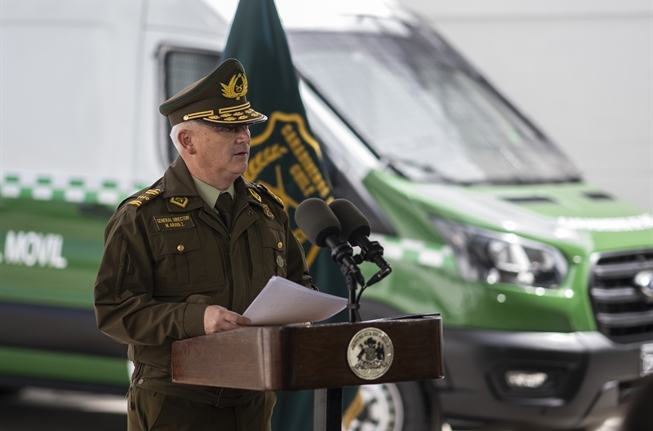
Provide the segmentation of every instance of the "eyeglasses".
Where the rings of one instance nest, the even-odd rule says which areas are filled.
[[[219,130],[217,131],[222,131],[230,133],[239,133],[243,131],[249,132],[249,125],[210,125],[210,127],[214,127],[215,128]]]

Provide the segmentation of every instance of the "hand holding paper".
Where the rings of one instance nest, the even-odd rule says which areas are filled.
[[[321,321],[329,318],[341,311],[347,306],[347,299],[315,291],[307,288],[282,277],[273,276],[261,292],[242,315],[250,319],[253,326],[282,325]]]

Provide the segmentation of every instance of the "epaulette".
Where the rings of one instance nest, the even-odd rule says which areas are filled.
[[[256,187],[260,190],[264,192],[274,199],[281,207],[281,208],[285,208],[285,205],[282,199],[275,194],[266,187],[265,185],[257,183],[254,183]]]
[[[127,203],[127,205],[131,205],[135,206],[139,208],[157,197],[162,194],[164,188],[158,187],[160,188],[154,188],[146,190],[142,192],[138,195],[131,198]]]

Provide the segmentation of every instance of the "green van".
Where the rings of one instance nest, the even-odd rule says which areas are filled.
[[[653,215],[586,183],[562,152],[433,30],[405,12],[382,1],[321,6],[310,14],[300,13],[285,1],[277,1],[301,81],[300,88],[314,134],[321,144],[335,196],[353,201],[367,217],[394,273],[364,293],[363,318],[376,318],[395,314],[440,312],[444,321],[444,380],[362,386],[365,408],[350,425],[351,430],[398,431],[437,429],[444,421],[457,428],[588,429],[619,413],[646,375],[653,372]],[[120,200],[160,176],[175,154],[157,104],[215,68],[226,40],[234,7],[227,2],[154,0],[78,1],[2,0],[2,157],[0,164],[0,383],[5,388],[31,385],[124,392],[128,384],[129,366],[124,348],[97,331],[92,305],[92,288],[102,251],[103,229]],[[369,277],[375,268],[362,266]]]

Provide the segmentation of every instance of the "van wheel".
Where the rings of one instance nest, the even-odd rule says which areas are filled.
[[[440,430],[439,426],[434,428],[428,406],[419,382],[402,382],[360,386],[358,395],[362,400],[362,408],[358,414],[349,424],[347,431],[425,431]]]
[[[442,415],[438,397],[434,387],[428,382],[413,381],[360,386],[358,396],[362,399],[354,417],[349,424],[347,431],[440,431],[442,426]],[[403,314],[389,306],[373,301],[361,301],[360,313],[363,320],[369,320]]]

